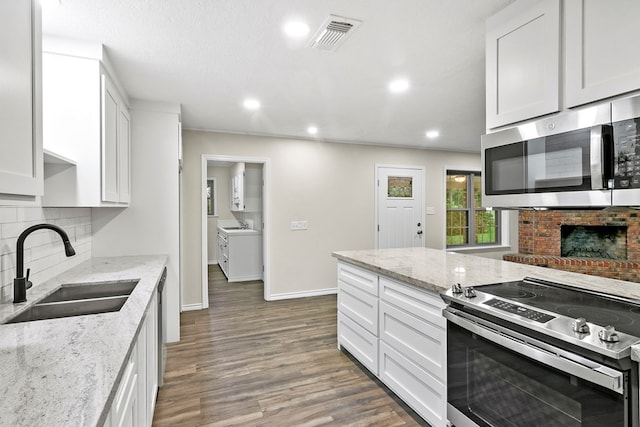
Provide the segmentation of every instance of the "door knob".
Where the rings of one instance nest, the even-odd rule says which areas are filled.
[[[419,235],[423,234],[423,231],[422,230],[418,230],[417,233]]]
[[[421,225],[420,221],[419,223],[418,221],[417,226],[420,227]]]

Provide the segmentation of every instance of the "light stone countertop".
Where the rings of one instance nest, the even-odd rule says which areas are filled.
[[[64,283],[94,282],[139,279],[138,284],[120,311],[116,312],[11,324],[0,324],[0,426],[86,426],[101,425],[106,417],[147,307],[157,289],[157,284],[167,260],[166,255],[94,258],[62,274],[27,291],[27,302],[19,304],[0,304],[0,323],[7,320]]]
[[[395,249],[361,250],[332,252],[335,258],[364,268],[379,274],[434,292],[442,292],[448,289],[455,283],[459,283],[463,286],[476,286],[499,282],[520,280],[527,276],[561,283],[572,286],[634,299],[640,300],[640,283],[636,283],[527,265],[481,257],[425,248],[401,248]],[[632,361],[640,362],[640,344],[635,344],[631,350]]]

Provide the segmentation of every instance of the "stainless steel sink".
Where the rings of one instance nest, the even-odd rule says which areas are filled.
[[[37,304],[63,301],[80,300],[118,296],[126,296],[131,294],[138,282],[137,280],[129,280],[127,281],[100,282],[64,284],[54,292],[37,302]]]
[[[139,280],[128,280],[126,281],[99,282],[64,284],[59,288],[30,307],[4,323],[14,323],[95,314],[119,311],[135,288]]]
[[[86,315],[119,311],[127,300],[129,296],[119,296],[117,297],[112,297],[48,303],[38,303],[32,306],[17,316],[6,322],[7,324],[59,318]]]

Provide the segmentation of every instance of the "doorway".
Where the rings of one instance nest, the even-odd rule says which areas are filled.
[[[251,214],[251,221],[259,221],[255,226],[260,228],[262,232],[262,243],[263,277],[264,289],[263,296],[265,300],[269,300],[270,290],[270,261],[269,244],[270,240],[269,183],[270,170],[268,158],[261,158],[242,156],[227,156],[204,154],[201,160],[201,202],[202,224],[201,247],[202,309],[209,308],[208,284],[209,244],[209,223],[210,201],[208,189],[210,179],[208,171],[209,165],[228,166],[235,164],[242,163],[261,166],[262,189],[261,210],[260,215]],[[222,198],[218,198],[219,209],[226,202]],[[221,183],[216,181],[216,186],[220,191]]]
[[[419,247],[424,246],[424,227],[425,217],[424,210],[425,190],[424,180],[425,172],[424,167],[387,165],[376,165],[376,205],[375,238],[376,248],[386,248]]]

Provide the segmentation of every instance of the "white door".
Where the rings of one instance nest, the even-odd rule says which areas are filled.
[[[414,167],[386,166],[376,166],[377,203],[376,248],[418,247],[424,246],[423,241],[424,217],[424,168]]]

